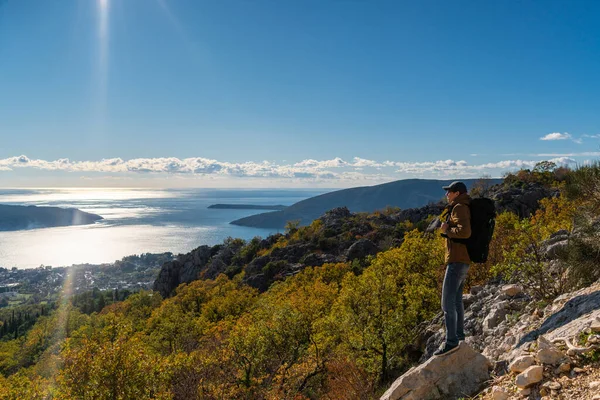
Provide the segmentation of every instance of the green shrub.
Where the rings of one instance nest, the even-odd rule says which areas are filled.
[[[274,277],[284,269],[287,264],[285,261],[281,260],[279,261],[272,261],[268,263],[262,268],[262,272],[264,273],[266,278],[269,279]]]

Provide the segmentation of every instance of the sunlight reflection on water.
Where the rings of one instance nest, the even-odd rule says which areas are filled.
[[[0,232],[0,244],[10,239],[11,247],[0,247],[0,265],[7,267],[36,267],[41,264],[59,266],[83,263],[95,263],[112,262],[129,254],[139,254],[151,250],[156,253],[170,251],[174,253],[186,252],[198,246],[201,239],[203,243],[216,241],[214,235],[216,228],[204,227],[153,226],[149,225],[120,226],[101,225],[49,228],[15,232]],[[21,250],[31,248],[31,252]]]
[[[281,204],[288,205],[323,192],[318,191],[284,190],[202,190],[104,189],[0,189],[0,203],[45,206],[70,207],[101,215],[104,219],[92,225],[36,229],[12,232],[0,232],[0,267],[34,268],[41,265],[64,266],[81,263],[109,263],[131,254],[171,252],[176,254],[187,252],[203,244],[212,245],[220,243],[228,236],[250,239],[255,236],[265,237],[278,230],[243,227],[231,225],[230,221],[260,212],[256,210],[208,209],[208,205],[218,203],[257,204]]]
[[[63,189],[37,189],[30,191],[25,190],[14,193],[3,193],[1,199],[3,203],[13,203],[17,204],[21,203],[36,204],[40,205],[61,202],[69,203],[88,202],[98,203],[99,202],[112,202],[122,200],[167,198],[173,196],[172,192],[158,190],[107,188],[65,188]]]

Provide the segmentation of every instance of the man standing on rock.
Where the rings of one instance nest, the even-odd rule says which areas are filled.
[[[433,356],[447,354],[457,349],[459,342],[465,339],[464,328],[464,310],[462,294],[465,281],[471,261],[465,244],[454,240],[457,239],[468,239],[471,235],[471,216],[469,207],[471,200],[467,192],[466,186],[463,182],[457,181],[443,187],[446,192],[448,204],[444,212],[446,219],[441,226],[442,236],[446,237],[446,250],[445,261],[447,265],[442,290],[442,309],[444,313],[446,332],[445,343],[435,352]]]

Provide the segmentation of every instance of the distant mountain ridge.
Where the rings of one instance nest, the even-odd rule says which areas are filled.
[[[89,213],[73,208],[46,207],[30,206],[8,205],[0,205],[0,231],[10,231],[62,226],[82,225],[91,224],[104,218],[95,214]]]
[[[250,227],[283,229],[287,221],[299,220],[301,225],[308,225],[327,211],[337,207],[346,207],[353,212],[370,212],[390,206],[403,208],[411,208],[420,207],[432,202],[437,202],[445,195],[442,186],[447,185],[454,180],[448,180],[406,179],[373,186],[350,188],[327,193],[304,200],[289,206],[285,210],[263,213],[242,218],[231,222],[231,224]],[[470,188],[478,179],[461,180]],[[490,185],[500,183],[502,179],[489,179]]]

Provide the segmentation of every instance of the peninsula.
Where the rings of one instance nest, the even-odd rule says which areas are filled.
[[[91,224],[102,219],[104,218],[95,214],[89,213],[73,208],[46,207],[30,206],[8,205],[0,205],[0,231],[11,231],[32,229],[53,227]]]

